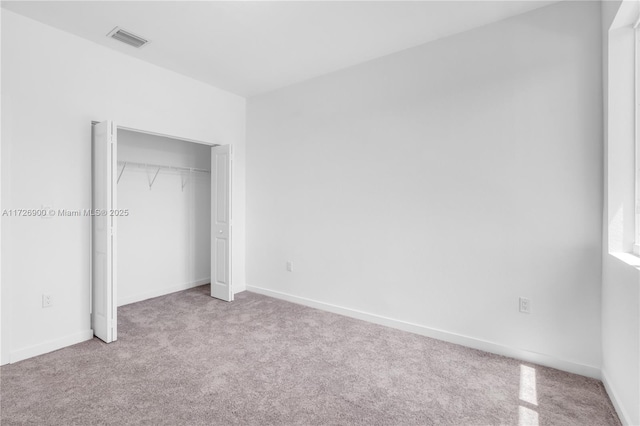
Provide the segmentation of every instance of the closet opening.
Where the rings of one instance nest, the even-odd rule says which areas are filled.
[[[120,306],[204,284],[210,283],[211,175],[210,147],[203,145],[127,130],[117,129],[118,146],[117,159],[118,164],[117,191],[118,233],[117,268],[118,286],[117,305]]]
[[[205,284],[211,283],[211,296],[228,301],[233,300],[231,281],[231,146],[183,139],[120,127],[109,121],[94,124],[92,152],[92,327],[96,336],[108,343],[117,339],[117,307]]]

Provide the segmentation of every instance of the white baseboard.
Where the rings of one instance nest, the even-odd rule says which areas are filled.
[[[10,363],[13,363],[40,355],[54,351],[69,346],[89,340],[93,339],[93,330],[88,330],[69,335],[61,338],[44,342],[39,344],[16,350],[11,352],[10,357]]]
[[[234,283],[233,288],[233,293],[236,294],[240,293],[247,290],[247,288],[246,284],[238,284]]]
[[[633,425],[628,414],[622,405],[620,404],[618,396],[616,392],[612,386],[607,374],[604,368],[601,372],[602,380],[606,391],[617,413],[619,418],[624,426]]]
[[[138,302],[152,298],[161,296],[180,291],[185,290],[202,285],[210,283],[210,278],[207,277],[194,281],[171,286],[158,288],[148,292],[140,293],[135,295],[122,298],[119,298],[118,303],[118,307]]]
[[[484,351],[525,361],[597,379],[601,379],[600,368],[576,363],[560,359],[547,355],[511,347],[488,341],[403,321],[339,306],[292,295],[255,286],[247,285],[247,291],[253,292],[322,310],[409,332]]]

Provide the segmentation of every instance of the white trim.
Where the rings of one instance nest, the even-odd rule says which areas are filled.
[[[13,363],[57,350],[79,343],[93,339],[93,330],[90,329],[66,336],[59,339],[46,341],[42,343],[24,348],[11,352],[10,357],[10,363]]]
[[[639,182],[640,176],[640,149],[639,145],[640,129],[640,111],[639,107],[640,101],[640,88],[638,84],[638,80],[640,76],[640,57],[639,59],[640,49],[639,43],[640,31],[638,25],[640,22],[640,14],[633,27],[634,31],[634,80],[633,84],[634,88],[634,157],[634,208],[635,212],[634,217],[634,224],[635,228],[634,242],[632,250],[633,254],[640,255],[640,186]]]
[[[202,278],[197,280],[176,285],[172,285],[167,287],[157,288],[151,291],[142,293],[127,297],[117,301],[118,308],[119,307],[138,302],[145,300],[170,294],[176,292],[185,290],[210,283],[210,278]]]
[[[2,333],[2,316],[0,312],[0,366],[8,362],[8,360],[3,359],[3,352]],[[1,268],[1,258],[2,260],[1,249],[0,251],[0,308],[2,305],[2,299]],[[8,349],[7,340],[8,340],[5,335],[4,344]],[[1,182],[1,177],[2,175],[0,166],[0,189],[2,187]],[[0,193],[0,210],[2,210],[2,205],[1,200],[2,198]],[[0,136],[2,133],[2,126],[0,122]],[[1,21],[2,13],[0,9],[0,23]],[[1,104],[0,107],[0,117],[2,116],[1,112]],[[1,62],[2,62],[0,57],[0,71],[1,69]],[[0,36],[0,46],[1,44],[1,34]],[[1,70],[0,72],[0,82],[1,80]],[[0,242],[2,239],[0,234],[0,236]],[[0,164],[1,166],[1,157],[0,159]]]
[[[636,255],[631,253],[617,252],[610,252],[609,255],[628,265],[636,268],[640,268],[640,257]]]
[[[247,291],[253,292],[283,300],[334,313],[409,332],[484,351],[533,363],[584,376],[600,379],[600,368],[560,359],[547,355],[525,350],[502,345],[498,343],[492,342],[408,322],[331,304],[326,303],[254,286],[247,285]]]
[[[205,145],[212,146],[218,146],[221,144],[217,141],[205,141],[192,139],[166,134],[144,130],[130,127],[122,126],[117,126],[117,130],[123,130],[155,136],[172,139],[180,141],[188,142]],[[92,120],[91,123],[92,126],[97,124],[101,121]]]
[[[601,372],[602,380],[603,384],[608,395],[614,407],[619,418],[623,425],[631,425],[630,417],[623,407],[619,402],[618,396],[613,387],[612,387],[605,370],[603,369]]]

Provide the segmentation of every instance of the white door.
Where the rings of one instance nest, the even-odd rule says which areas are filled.
[[[116,228],[115,217],[110,214],[112,210],[116,209],[116,193],[117,187],[115,179],[117,175],[117,128],[114,122],[106,121],[96,124],[93,128],[92,167],[92,327],[95,336],[107,343],[117,340],[116,265]]]
[[[231,263],[231,145],[224,145],[212,147],[211,182],[211,215],[212,219],[211,232],[211,296],[226,301],[233,301]]]

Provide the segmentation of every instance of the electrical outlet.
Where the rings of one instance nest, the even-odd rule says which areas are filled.
[[[519,300],[519,311],[522,313],[527,313],[527,314],[531,313],[531,304],[530,299],[524,297],[520,297]]]
[[[44,308],[51,307],[53,303],[52,296],[48,294],[43,294],[42,297],[42,307]]]
[[[293,272],[293,262],[291,261],[287,261],[286,264],[286,270],[290,272]]]

